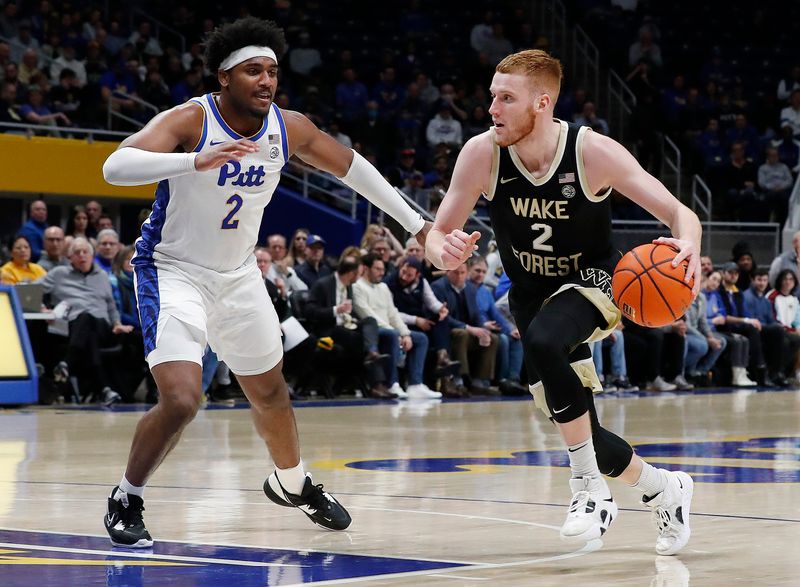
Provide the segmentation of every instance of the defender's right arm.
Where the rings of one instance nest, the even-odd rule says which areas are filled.
[[[203,171],[220,167],[229,160],[239,160],[249,153],[257,151],[258,147],[251,141],[245,139],[221,143],[201,153],[193,152],[201,138],[204,114],[201,106],[193,103],[187,103],[157,115],[142,129],[124,140],[108,158],[103,167],[104,178],[110,184],[124,186],[148,184],[198,171]]]

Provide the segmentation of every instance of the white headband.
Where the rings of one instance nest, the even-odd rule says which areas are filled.
[[[270,47],[264,46],[259,46],[249,45],[234,51],[223,60],[220,66],[221,70],[228,70],[245,61],[255,57],[269,57],[277,63],[277,57],[275,53]]]

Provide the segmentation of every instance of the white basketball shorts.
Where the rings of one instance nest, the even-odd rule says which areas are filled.
[[[136,293],[142,325],[146,358],[151,368],[158,364],[171,361],[189,361],[201,364],[207,342],[236,375],[256,375],[266,372],[278,364],[283,355],[280,324],[255,261],[252,257],[248,262],[236,270],[224,273],[176,260],[162,261],[134,266]]]

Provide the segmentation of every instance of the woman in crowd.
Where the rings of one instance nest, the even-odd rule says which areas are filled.
[[[289,251],[286,257],[286,262],[287,266],[292,267],[298,265],[306,260],[306,242],[310,231],[305,228],[297,228],[292,237],[289,247]]]
[[[0,283],[7,285],[14,285],[20,283],[31,282],[45,276],[47,272],[44,268],[37,264],[30,261],[31,257],[31,247],[29,242],[25,236],[17,236],[12,240],[11,255],[11,260],[5,264],[0,269]]]

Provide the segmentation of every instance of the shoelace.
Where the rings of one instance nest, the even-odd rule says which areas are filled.
[[[308,503],[318,511],[323,511],[329,508],[333,500],[323,491],[323,484],[318,484],[314,486],[314,490],[308,495]]]
[[[127,508],[123,507],[120,517],[127,527],[143,524],[143,517],[142,513],[145,509],[143,505],[138,508],[130,504]]]
[[[574,494],[572,502],[570,508],[571,513],[583,510],[587,508],[589,500],[592,498],[589,492],[584,490],[581,490]]]
[[[654,509],[652,515],[653,521],[662,537],[676,537],[679,532],[679,526],[673,519],[669,512],[664,508],[659,506]]]

